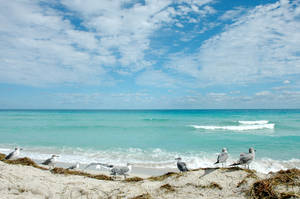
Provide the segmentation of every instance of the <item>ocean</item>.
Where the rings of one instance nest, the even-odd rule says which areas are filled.
[[[68,163],[78,162],[83,163],[99,162],[117,164],[133,163],[142,167],[157,168],[176,168],[175,158],[180,156],[190,168],[207,167],[212,167],[223,146],[227,148],[230,155],[228,164],[237,161],[241,152],[248,152],[248,147],[254,147],[256,151],[256,159],[250,167],[264,173],[291,168],[300,168],[300,110],[254,110],[249,110],[0,110],[0,152],[8,154],[15,146],[23,147],[21,155],[36,159],[46,159],[52,154],[60,155],[58,161]]]

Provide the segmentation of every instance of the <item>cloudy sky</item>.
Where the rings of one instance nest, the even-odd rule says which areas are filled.
[[[39,109],[150,109],[261,108],[300,108],[300,1],[251,0],[70,0],[0,0],[0,109],[20,108]]]

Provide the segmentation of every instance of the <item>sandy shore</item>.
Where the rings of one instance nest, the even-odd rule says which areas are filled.
[[[295,198],[300,196],[300,171],[296,169],[269,174],[261,174],[254,171],[235,168],[220,169],[212,168],[200,169],[187,172],[182,174],[172,172],[161,176],[140,178],[134,178],[132,173],[126,181],[122,178],[102,180],[92,178],[85,176],[62,174],[56,174],[52,171],[16,164],[10,164],[0,161],[0,194],[1,198],[81,198],[117,198],[133,198],[137,199],[162,198],[247,198],[258,198],[259,194],[270,194],[279,198],[283,198],[288,194]],[[100,171],[93,171],[94,173]]]

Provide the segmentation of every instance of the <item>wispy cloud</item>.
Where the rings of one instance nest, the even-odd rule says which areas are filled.
[[[295,74],[300,74],[300,35],[299,28],[300,30],[299,9],[299,2],[295,1],[291,3],[283,1],[263,6],[258,6],[250,11],[246,14],[238,19],[234,24],[229,26],[224,32],[206,41],[201,47],[199,51],[199,63],[202,67],[201,74],[201,78],[209,79],[217,84],[236,83],[247,83],[262,80],[268,78],[283,79],[286,75]]]
[[[110,73],[127,74],[137,72],[151,65],[153,61],[145,59],[145,51],[151,51],[151,36],[162,27],[175,25],[177,16],[188,17],[190,12],[196,13],[195,17],[209,14],[215,11],[207,5],[213,0],[197,1],[173,1],[169,0],[163,1],[156,0],[152,1],[132,1],[102,0],[75,1],[67,0],[49,2],[45,1],[25,1],[7,1],[1,2],[0,15],[0,61],[0,78],[1,82],[33,85],[37,86],[51,84],[67,84],[72,83],[95,84],[101,85],[107,79],[111,79]]]

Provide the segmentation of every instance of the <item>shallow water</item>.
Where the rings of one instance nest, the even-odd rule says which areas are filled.
[[[257,150],[256,160],[251,167],[263,172],[274,171],[294,167],[300,168],[300,110],[127,110],[121,111],[97,110],[22,110],[1,110],[0,115],[0,152],[7,153],[16,146],[24,147],[22,154],[36,159],[43,159],[54,153],[62,155],[58,161],[67,162],[78,162],[89,163],[94,161],[118,164],[124,164],[129,161],[145,167],[176,167],[174,157],[180,156],[193,168],[213,165],[217,155],[223,147],[227,148],[230,154],[229,163],[237,160],[241,152],[247,152],[249,147],[253,147]]]

